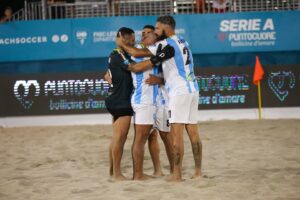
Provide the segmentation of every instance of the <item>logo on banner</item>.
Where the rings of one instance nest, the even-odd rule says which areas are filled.
[[[18,101],[20,102],[24,109],[29,110],[32,106],[34,102],[34,97],[47,97],[49,101],[49,110],[68,110],[95,109],[104,108],[105,106],[103,100],[99,100],[92,98],[98,96],[105,96],[109,95],[110,84],[106,81],[102,79],[87,79],[82,80],[48,80],[41,82],[36,81],[38,80],[17,80],[14,85],[14,94]],[[85,100],[78,100],[77,97],[85,97]]]
[[[32,99],[32,97],[37,96],[39,96],[40,92],[40,87],[39,83],[35,80],[29,80],[27,81],[23,80],[19,80],[15,82],[14,87],[14,94],[21,104],[25,109],[30,109],[32,106],[34,102]]]
[[[222,20],[220,24],[219,30],[221,31],[217,36],[220,42],[228,41],[232,47],[245,47],[270,46],[274,46],[276,41],[276,32],[273,20],[272,18],[262,19],[257,18],[255,19],[244,19]]]
[[[281,102],[285,101],[289,93],[289,90],[293,89],[295,86],[296,80],[293,72],[289,71],[289,72],[284,71],[280,71],[278,72],[271,72],[268,78],[268,85],[273,92],[276,96]]]
[[[80,42],[81,45],[84,45],[85,41],[87,38],[88,33],[85,31],[77,31],[76,33],[76,37]]]
[[[68,35],[65,34],[59,35],[56,34],[52,36],[52,41],[53,43],[57,43],[61,41],[63,43],[69,42],[68,41],[69,38]]]
[[[34,44],[47,43],[48,39],[47,40],[47,36],[42,36],[42,35],[40,36],[30,36],[18,37],[0,38],[0,45],[17,45],[30,44]]]
[[[249,79],[247,74],[234,75],[217,75],[213,74],[208,76],[197,76],[197,79],[199,87],[200,95],[199,100],[199,104],[203,105],[207,105],[211,104],[213,105],[236,104],[246,104],[246,92],[249,91],[249,85],[248,81]],[[228,94],[228,92],[234,92],[234,94]],[[208,95],[205,93],[208,92]]]

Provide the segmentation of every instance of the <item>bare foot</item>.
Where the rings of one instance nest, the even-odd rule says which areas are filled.
[[[195,173],[191,178],[191,179],[195,179],[203,177],[202,176],[202,172],[201,171],[199,172],[195,172]]]
[[[141,176],[136,176],[132,179],[135,180],[147,180],[152,179],[155,177],[148,175],[144,174]]]
[[[170,175],[166,178],[166,181],[171,182],[180,182],[185,181],[180,177],[179,176],[177,177],[172,174]]]
[[[128,178],[127,178],[123,175],[122,174],[118,176],[113,176],[113,180],[116,181],[121,181],[128,180]]]
[[[165,175],[161,172],[163,171],[155,171],[153,174],[154,177],[160,177]]]

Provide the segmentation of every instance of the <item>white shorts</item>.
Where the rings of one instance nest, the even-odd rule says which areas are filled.
[[[170,127],[168,115],[168,107],[166,106],[157,106],[156,108],[156,112],[154,118],[154,124],[153,128],[155,128],[159,130],[160,131],[166,132],[170,132]]]
[[[193,124],[197,124],[198,105],[199,95],[198,93],[193,93],[191,94],[187,94],[176,96],[169,97],[169,117],[170,123],[176,123]]]
[[[132,104],[132,106],[134,113],[134,124],[136,124],[153,125],[154,123],[155,106],[153,105],[148,105]]]

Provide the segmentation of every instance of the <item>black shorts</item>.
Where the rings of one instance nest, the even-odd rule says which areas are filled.
[[[111,108],[107,108],[107,109],[112,116],[113,116],[113,120],[116,121],[119,117],[124,116],[133,116],[133,112],[132,108],[117,108],[119,109]]]

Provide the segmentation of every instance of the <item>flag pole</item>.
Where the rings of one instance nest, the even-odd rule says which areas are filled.
[[[259,80],[258,83],[258,104],[259,118],[261,121],[262,117],[262,108],[261,93],[261,85]]]

